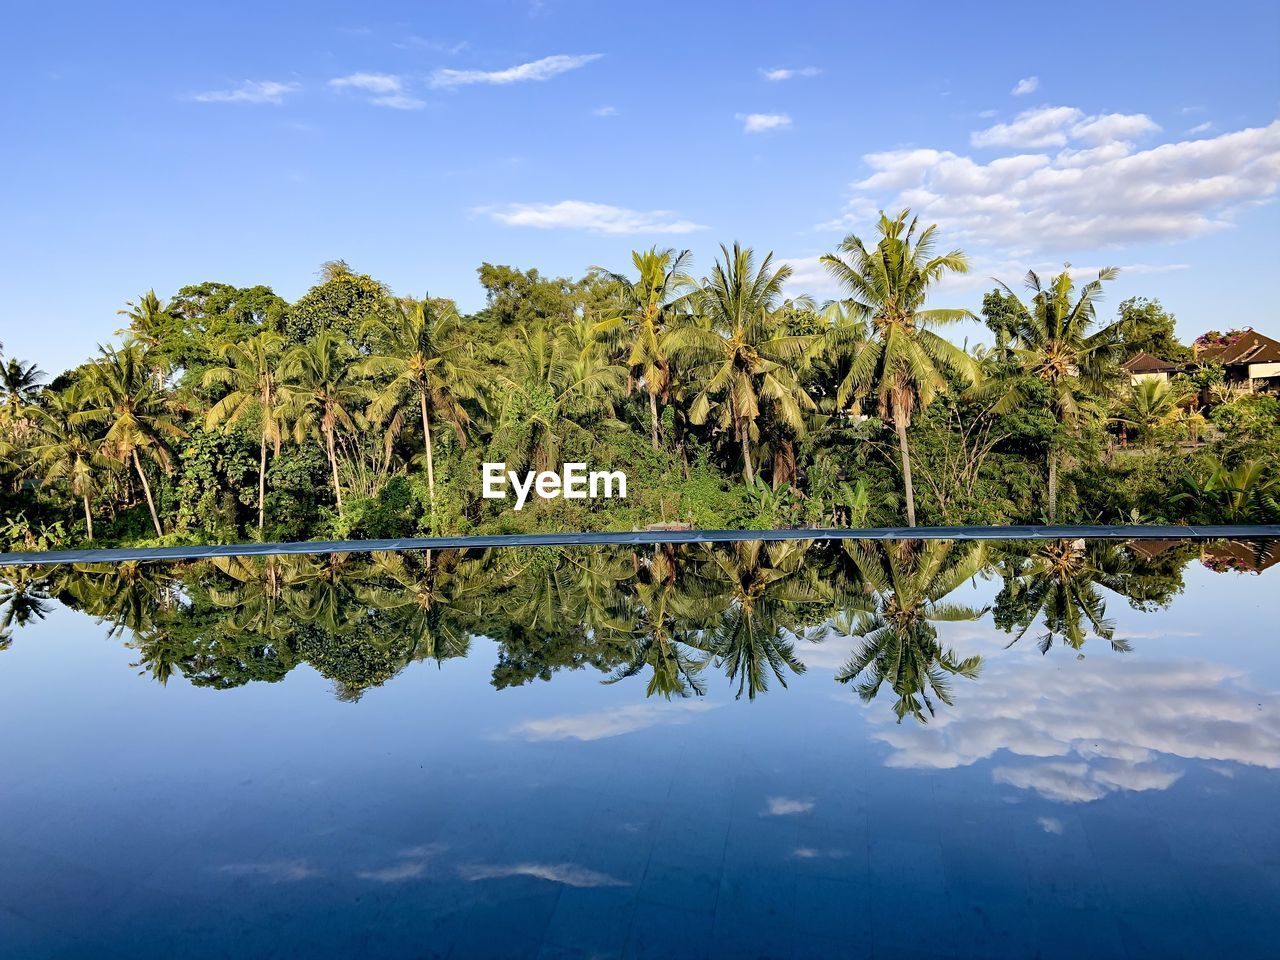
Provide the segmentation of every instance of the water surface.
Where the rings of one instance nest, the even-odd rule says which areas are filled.
[[[0,943],[5,957],[339,956],[446,957],[1150,957],[1272,954],[1271,909],[1280,899],[1280,650],[1275,641],[1275,543],[801,543],[231,559],[193,564],[11,569],[0,574],[0,720]]]

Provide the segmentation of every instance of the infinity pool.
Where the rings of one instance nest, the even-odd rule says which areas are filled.
[[[1021,542],[806,543],[286,557],[0,571],[0,944],[2,957],[221,957],[1274,957],[1274,908],[1280,901],[1280,667],[1275,542]]]

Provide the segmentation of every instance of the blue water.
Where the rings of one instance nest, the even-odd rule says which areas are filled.
[[[111,618],[61,585],[0,653],[0,957],[32,957],[1144,957],[1275,956],[1274,911],[1280,895],[1280,647],[1276,636],[1276,571],[1214,573],[1195,555],[1162,572],[1182,585],[1163,608],[1144,611],[1100,587],[1117,645],[1093,634],[1077,649],[1059,639],[1041,654],[1039,620],[1014,644],[992,615],[936,624],[943,646],[983,660],[976,680],[957,676],[931,715],[899,721],[887,686],[867,702],[834,678],[857,642],[826,622],[868,591],[833,584],[835,566],[804,558],[831,594],[788,598],[802,672],[765,670],[767,689],[743,689],[724,661],[708,654],[690,697],[647,695],[651,669],[620,677],[617,651],[600,657],[604,617],[581,606],[582,570],[597,556],[565,551],[536,557],[557,588],[540,605],[503,597],[526,564],[436,601],[461,606],[460,593],[475,593],[464,621],[501,623],[501,643],[477,629],[456,656],[415,660],[355,691],[300,657],[275,680],[197,687],[191,658],[158,683],[149,649],[174,641],[198,584],[217,577],[187,568],[141,612]],[[577,632],[582,655],[511,678],[502,665],[538,654],[538,641],[510,636],[522,627]],[[345,624],[395,602],[359,573],[339,614]],[[1004,581],[990,570],[959,585],[945,600],[980,610],[996,601]],[[725,600],[691,588],[682,595],[691,623]],[[280,614],[289,625],[324,606],[315,601]],[[249,609],[232,600],[223,619]]]

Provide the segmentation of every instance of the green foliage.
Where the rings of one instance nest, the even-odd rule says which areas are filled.
[[[842,299],[823,305],[788,292],[789,268],[738,244],[724,246],[705,278],[692,280],[687,252],[636,251],[624,273],[594,266],[580,281],[486,262],[478,270],[487,305],[464,317],[451,299],[400,297],[339,261],[324,265],[320,282],[291,306],[266,287],[207,282],[183,287],[168,301],[150,289],[122,309],[124,343],[46,382],[36,363],[0,358],[0,516],[25,518],[10,537],[110,544],[638,529],[661,523],[720,529],[828,526],[934,525],[1271,517],[1280,462],[1280,399],[1238,394],[1211,365],[1174,380],[1131,387],[1118,363],[1140,349],[1177,360],[1172,317],[1155,299],[1127,299],[1114,323],[1097,323],[1097,306],[1112,269],[1079,286],[1067,271],[1046,282],[1030,273],[1026,304],[1002,284],[983,298],[983,317],[998,346],[964,351],[934,330],[969,314],[928,302],[936,280],[968,268],[962,251],[940,252],[938,233],[903,214],[879,218],[872,246],[851,234],[822,262],[841,286]],[[481,496],[482,463],[504,461],[511,470],[556,470],[569,461],[628,474],[626,499],[529,501],[522,511]],[[661,664],[664,691],[688,690],[694,669],[681,657],[647,646],[639,660]]]
[[[169,506],[177,515],[176,532],[191,534],[206,542],[223,542],[237,538],[244,509],[256,503],[257,445],[251,435],[241,432],[227,434],[211,433],[194,424],[179,451],[173,485],[175,502]]]
[[[282,320],[282,331],[288,344],[295,345],[307,342],[322,332],[332,332],[352,344],[358,341],[360,326],[388,308],[386,288],[366,275],[352,273],[341,261],[330,265],[325,280],[312,288],[287,311]]]
[[[1133,297],[1121,302],[1118,311],[1120,322],[1124,325],[1125,359],[1144,351],[1160,359],[1172,362],[1184,362],[1191,359],[1192,351],[1176,339],[1174,315],[1165,311],[1159,299],[1148,299],[1144,297]]]

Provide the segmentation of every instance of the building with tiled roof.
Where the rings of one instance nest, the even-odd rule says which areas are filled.
[[[1212,363],[1223,366],[1227,384],[1245,385],[1251,392],[1280,392],[1280,342],[1251,329],[1246,329],[1208,340],[1201,338],[1195,342],[1193,365]]]
[[[1146,380],[1154,380],[1167,381],[1172,374],[1182,370],[1181,366],[1158,358],[1146,352],[1140,352],[1121,365],[1130,374],[1131,382],[1135,385]]]

